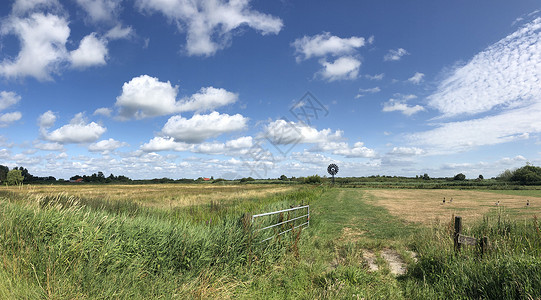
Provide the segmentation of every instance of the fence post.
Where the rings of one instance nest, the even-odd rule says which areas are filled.
[[[459,235],[461,234],[462,230],[462,220],[461,216],[455,216],[454,237],[454,248],[455,252],[459,252],[461,246],[459,242]]]
[[[481,257],[483,257],[487,250],[488,246],[488,238],[487,236],[483,236],[481,240],[480,238]]]

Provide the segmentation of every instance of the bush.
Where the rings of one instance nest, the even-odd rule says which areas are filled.
[[[454,180],[457,180],[462,181],[466,179],[466,176],[462,173],[460,173],[454,176]]]
[[[314,184],[321,183],[321,177],[318,175],[312,175],[314,176],[309,176],[305,178],[304,182],[310,184]]]
[[[512,176],[511,176],[510,180],[514,182],[517,182],[523,185],[529,185],[540,184],[541,182],[541,167],[537,167],[529,165],[527,165],[514,171]]]

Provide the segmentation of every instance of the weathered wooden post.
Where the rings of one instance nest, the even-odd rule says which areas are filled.
[[[480,239],[481,257],[483,257],[487,250],[488,246],[488,237],[484,235],[482,239]]]
[[[454,246],[455,252],[459,252],[460,250],[459,235],[461,234],[462,230],[462,220],[461,216],[455,216],[454,236]]]

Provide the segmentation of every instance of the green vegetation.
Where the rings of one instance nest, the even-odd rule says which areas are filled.
[[[10,170],[7,174],[6,179],[6,183],[9,185],[18,185],[23,183],[24,178],[20,170],[13,169],[15,170]]]
[[[448,220],[428,225],[404,221],[379,204],[381,200],[368,190],[320,186],[260,185],[247,184],[232,186],[171,184],[167,185],[111,186],[78,185],[22,189],[5,187],[0,192],[0,299],[42,299],[105,298],[138,299],[168,298],[191,299],[211,298],[282,299],[518,299],[541,298],[541,234],[537,218],[517,219],[504,208],[494,206],[484,218],[479,221],[464,219],[464,234],[477,237],[488,236],[490,243],[489,251],[481,258],[475,246],[465,247],[459,254],[453,251],[451,214]],[[297,230],[272,241],[260,243],[252,233],[246,213],[259,213],[284,208],[309,202],[311,212],[310,227],[302,232]],[[400,263],[408,269],[403,275],[396,276],[385,254],[395,253]],[[493,192],[535,197],[541,196],[540,190]],[[135,189],[140,198],[128,192]],[[371,263],[380,269],[373,271]]]

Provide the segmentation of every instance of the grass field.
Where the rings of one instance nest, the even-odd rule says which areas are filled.
[[[0,188],[0,299],[78,299],[110,298],[133,299],[163,298],[196,299],[236,298],[261,299],[496,299],[541,299],[541,234],[536,216],[541,212],[540,191],[506,191],[383,189],[357,189],[304,186],[260,185],[171,185],[109,185],[25,186],[21,188]],[[310,205],[311,214],[310,227],[298,235],[294,234],[263,244],[253,241],[242,215],[270,211],[302,203]],[[451,235],[453,215],[462,215],[466,234],[490,237],[491,250],[481,259],[475,247],[467,247],[460,253],[454,253]]]

